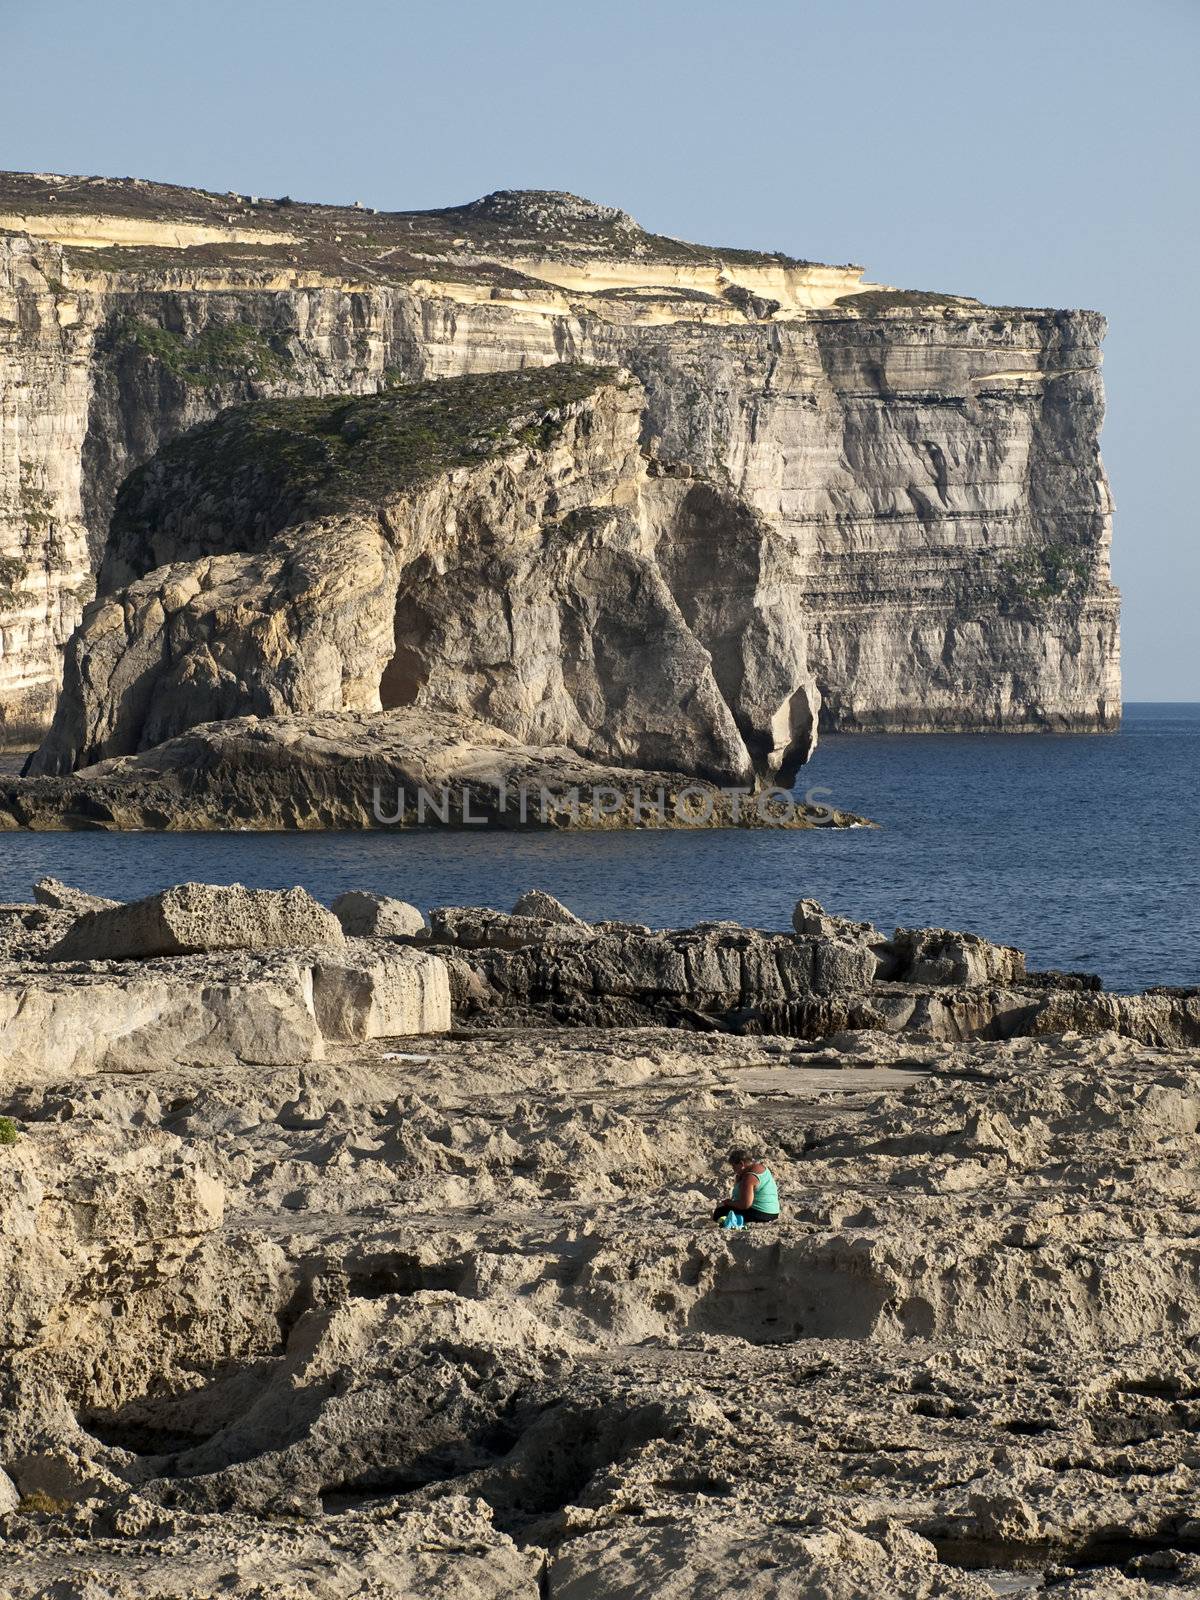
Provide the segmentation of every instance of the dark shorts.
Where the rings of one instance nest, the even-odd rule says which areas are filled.
[[[766,1213],[753,1207],[747,1208],[738,1208],[726,1203],[719,1206],[713,1211],[713,1220],[720,1221],[730,1212],[737,1212],[747,1225],[759,1223],[774,1223],[779,1220],[778,1213]]]

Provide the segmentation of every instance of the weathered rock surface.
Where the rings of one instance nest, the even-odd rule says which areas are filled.
[[[998,946],[976,936],[939,929],[897,929],[890,943],[897,965],[896,976],[915,983],[975,985],[989,983],[1019,983],[1025,976],[1024,953],[1010,947]]]
[[[714,482],[680,490],[650,473],[638,441],[645,395],[633,379],[577,366],[412,386],[379,396],[327,401],[274,401],[231,412],[177,440],[122,488],[100,576],[100,593],[71,641],[55,723],[28,771],[53,774],[148,749],[197,725],[224,718],[412,708],[484,719],[530,746],[567,746],[596,761],[689,774],[733,785],[771,776],[789,784],[814,744],[816,693],[803,655],[807,621],[761,566],[762,531],[749,507]],[[715,580],[704,544],[741,549],[742,569]]]
[[[728,789],[673,772],[632,770],[594,762],[565,747],[531,747],[477,719],[408,708],[379,713],[347,712],[268,718],[244,717],[200,726],[136,756],[116,757],[64,778],[0,776],[0,817],[31,829],[156,829],[202,831],[230,828],[291,829],[476,826],[574,828],[738,826],[859,826],[865,819],[843,811],[797,802],[777,792]]]
[[[324,1059],[328,1045],[377,1037],[442,1031],[451,1024],[447,968],[436,956],[400,947],[351,941],[341,948],[272,953],[243,951],[186,957],[67,961],[55,951],[50,965],[19,958],[0,959],[0,1075],[24,1074],[69,1079],[91,1071],[138,1073],[179,1062],[216,1065],[240,1062],[273,1064],[300,1059]]]
[[[125,960],[159,956],[189,955],[212,951],[289,949],[343,944],[344,935],[340,920],[299,886],[286,891],[248,890],[242,886],[188,883],[155,893],[140,901],[83,911],[64,938],[47,953],[55,961]]]
[[[42,1600],[47,1594],[87,1594],[97,1600],[212,1600],[215,1584],[231,1595],[254,1595],[257,1600],[343,1600],[354,1594],[393,1600],[440,1600],[450,1591],[456,1600],[540,1600],[541,1553],[523,1549],[495,1530],[486,1508],[476,1501],[447,1499],[429,1510],[410,1514],[399,1504],[389,1506],[386,1517],[373,1510],[349,1512],[324,1526],[238,1516],[200,1518],[148,1516],[144,1536],[91,1535],[73,1547],[55,1538],[55,1518],[46,1518],[47,1534],[32,1547],[24,1542],[4,1579],[6,1600]],[[130,1530],[141,1520],[136,1510],[121,1521]]]
[[[334,901],[332,909],[346,934],[359,937],[390,937],[415,935],[425,932],[425,918],[418,908],[406,902],[364,891],[347,891]]]
[[[121,903],[106,897],[92,895],[64,883],[48,875],[36,881],[33,886],[34,899],[38,904],[79,916],[86,912],[105,910],[114,908]]]
[[[584,926],[584,920],[580,918],[559,900],[544,891],[533,889],[522,894],[512,908],[512,916],[535,918],[544,922],[559,923],[568,926]]]
[[[730,922],[659,932],[635,925],[567,923],[557,916],[503,913],[485,908],[433,908],[427,943],[446,957],[462,1015],[493,1025],[546,1023],[595,1026],[660,1025],[816,1039],[845,1031],[874,1030],[951,1040],[1112,1031],[1156,1046],[1200,1047],[1200,992],[1099,993],[1099,983],[1076,974],[1026,974],[1023,952],[963,932],[898,928],[889,939],[867,924],[827,914],[814,899],[797,903],[794,935],[752,930]]]
[[[21,956],[41,955],[65,936],[77,919],[77,912],[60,910],[36,904],[0,904],[0,957],[15,954]]]
[[[129,905],[98,900],[53,880],[40,880],[36,892],[57,904],[0,907],[0,1073],[66,1078],[89,1072],[139,1073],[174,1064],[275,1063],[324,1058],[332,1044],[445,1030],[451,1023],[448,971],[440,958],[385,939],[347,939],[337,917],[302,891],[248,891],[240,886],[180,885]],[[379,900],[383,921],[403,910],[423,928],[419,913],[397,901]]]
[[[717,673],[739,674],[738,610],[723,599],[753,586],[782,597],[781,618],[807,618],[800,635],[765,618],[751,657],[788,660],[805,692],[784,718],[799,727],[820,707],[826,725],[848,728],[1099,728],[1119,718],[1117,599],[1107,576],[1111,506],[1099,459],[1101,318],[1093,313],[986,307],[961,296],[890,291],[862,283],[860,270],[686,244],[645,233],[630,219],[568,196],[512,193],[441,212],[395,215],[219,196],[140,182],[8,174],[0,182],[0,370],[10,405],[0,466],[0,719],[11,735],[47,725],[60,678],[60,656],[100,569],[115,494],[125,475],[185,429],[227,406],[266,396],[371,393],[394,383],[539,366],[565,359],[627,367],[646,388],[642,440],[674,475],[659,482],[663,549],[690,579],[670,584],[690,631],[709,635]],[[362,529],[342,534],[359,557],[379,563],[381,552]],[[773,682],[744,686],[764,703],[784,704]],[[210,568],[214,598],[232,567]],[[423,624],[455,633],[436,613]]]
[[[1102,1035],[961,1043],[860,1034],[814,1044],[649,1029],[495,1032],[350,1048],[323,1062],[159,1067],[134,1076],[9,1074],[0,1098],[20,1137],[0,1150],[0,1222],[7,1258],[0,1290],[0,1464],[20,1499],[0,1506],[0,1589],[15,1596],[157,1597],[458,1596],[638,1600],[648,1596],[979,1600],[1040,1589],[1075,1600],[1165,1600],[1196,1591],[1197,1405],[1200,1056]],[[776,1226],[729,1236],[706,1221],[731,1144],[762,1151],[779,1177],[785,1213]]]

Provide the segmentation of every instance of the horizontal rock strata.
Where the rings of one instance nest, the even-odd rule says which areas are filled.
[[[0,829],[149,829],[175,831],[388,828],[423,826],[533,828],[859,826],[863,817],[748,785],[723,786],[670,771],[633,770],[590,761],[567,747],[532,747],[475,718],[401,708],[383,713],[339,712],[271,718],[241,717],[199,726],[136,756],[115,757],[66,777],[0,777]]]
[[[444,1031],[451,1021],[448,971],[439,957],[382,940],[347,939],[337,917],[302,891],[248,891],[240,886],[181,885],[132,904],[85,904],[92,898],[45,879],[38,889],[58,907],[0,907],[0,1072],[67,1079],[93,1071],[138,1073],[177,1063],[213,1066],[325,1059],[329,1046],[387,1036]]]
[[[797,933],[779,934],[721,922],[666,932],[626,923],[564,925],[557,917],[501,913],[485,908],[437,908],[431,914],[427,945],[447,957],[460,1010],[484,1024],[659,1025],[820,1038],[844,1031],[871,1030],[951,1040],[1113,1032],[1159,1046],[1200,1046],[1200,992],[1157,991],[1131,996],[1101,993],[1099,979],[1079,974],[1027,974],[1022,953],[972,935],[938,929],[898,929],[888,938],[869,925],[825,914],[815,901],[801,900],[796,911]]]
[[[435,1032],[450,1026],[448,976],[439,959],[416,952],[349,945],[343,952],[165,958],[135,963],[97,961],[61,964],[49,971],[22,961],[0,961],[0,1070],[70,1079],[86,1071],[139,1072],[174,1062],[224,1066],[234,1061],[273,1064],[301,1059],[323,1060],[330,1045],[378,1037]]]
[[[802,626],[790,636],[805,702],[794,711],[840,728],[1107,728],[1119,718],[1117,599],[1108,571],[1111,506],[1099,458],[1101,318],[1093,313],[984,306],[961,295],[886,290],[863,282],[860,270],[667,240],[573,196],[508,194],[440,212],[392,214],[213,195],[139,182],[7,174],[0,181],[0,371],[5,402],[0,470],[0,723],[12,739],[46,729],[61,679],[61,654],[100,573],[116,491],[127,475],[184,430],[230,405],[288,395],[369,394],[399,384],[571,362],[623,366],[646,391],[640,439],[672,472],[674,546],[686,564],[700,551],[723,589],[744,584],[751,565]],[[749,517],[713,538],[712,494],[732,493]],[[697,591],[681,609],[720,625],[707,595]]]

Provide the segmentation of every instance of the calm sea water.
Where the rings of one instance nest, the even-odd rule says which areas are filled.
[[[764,928],[787,928],[795,899],[812,895],[832,910],[881,925],[933,925],[967,929],[1026,949],[1033,964],[1097,971],[1111,988],[1134,990],[1153,983],[1200,984],[1200,705],[1128,705],[1123,730],[1114,736],[863,736],[826,739],[799,783],[829,791],[830,803],[878,819],[880,831],[695,831],[556,835],[452,832],[206,835],[0,834],[0,900],[28,899],[32,880],[46,872],[98,893],[130,899],[186,878],[276,888],[300,883],[326,902],[347,888],[369,888],[419,904],[485,904],[506,909],[524,888],[544,887],[588,918],[627,918],[665,927],[724,917]]]

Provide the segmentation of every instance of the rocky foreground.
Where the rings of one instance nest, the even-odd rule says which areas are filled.
[[[662,933],[626,924],[585,925],[546,895],[525,895],[511,914],[343,896],[331,912],[307,898],[184,885],[133,906],[98,901],[47,880],[32,904],[0,912],[0,1216],[3,1220],[0,1593],[7,1597],[517,1597],[589,1600],[727,1596],[975,1599],[1042,1589],[1066,1600],[1163,1600],[1200,1589],[1198,1450],[1200,1000],[1194,992],[1107,996],[1086,976],[1026,973],[1020,952],[942,930],[875,931],[801,901],[790,934],[719,925]],[[761,1151],[781,1180],[780,1225],[724,1234],[707,1221],[732,1143]]]

